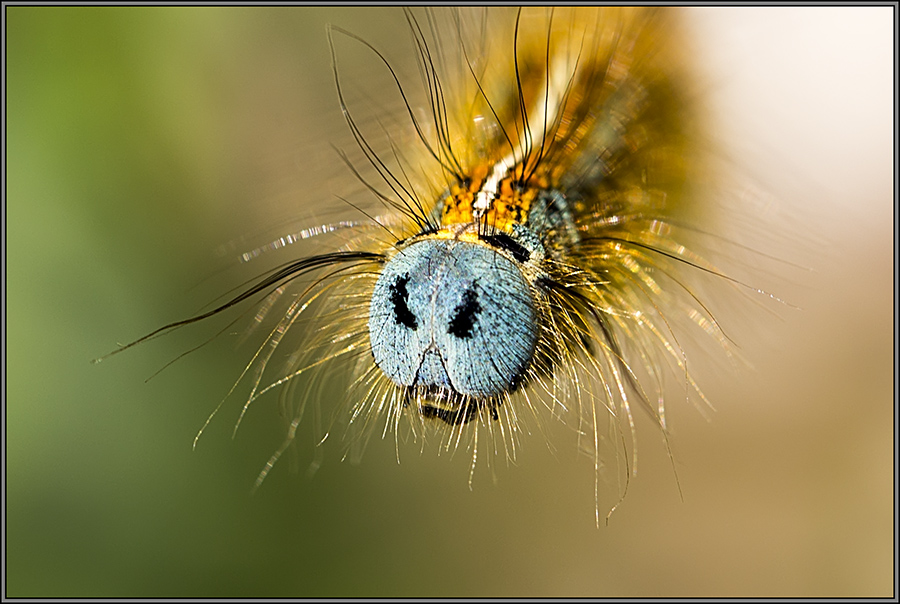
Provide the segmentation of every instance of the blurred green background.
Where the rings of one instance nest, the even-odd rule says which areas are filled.
[[[203,331],[173,334],[92,366],[90,360],[167,322],[180,319],[236,283],[205,279],[289,224],[319,220],[348,176],[330,145],[352,147],[336,101],[324,28],[330,22],[360,34],[397,60],[410,56],[403,14],[393,9],[7,7],[7,227],[6,596],[891,596],[894,570],[893,320],[892,9],[735,9],[690,11],[699,57],[712,73],[709,104],[728,125],[720,134],[733,144],[728,156],[768,193],[753,198],[788,235],[816,241],[812,254],[773,250],[816,271],[774,275],[776,293],[804,310],[775,306],[766,329],[749,328],[739,344],[756,369],[703,382],[718,411],[709,424],[687,405],[672,405],[673,448],[684,501],[680,500],[667,456],[649,422],[641,418],[641,471],[608,527],[594,529],[592,465],[564,438],[550,451],[538,433],[527,439],[515,467],[479,468],[472,492],[466,486],[469,458],[406,447],[397,465],[391,440],[373,442],[359,466],[340,462],[340,447],[326,447],[323,466],[312,480],[279,465],[256,495],[248,494],[255,476],[282,436],[274,399],[259,401],[234,441],[229,438],[238,402],[227,405],[192,453],[191,440],[249,357],[227,342],[188,356],[145,384],[154,371],[203,339]]]

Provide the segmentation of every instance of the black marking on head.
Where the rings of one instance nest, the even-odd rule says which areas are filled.
[[[530,257],[530,252],[509,235],[503,232],[491,235],[482,235],[481,239],[490,245],[508,251],[516,261],[523,263],[527,262]]]
[[[394,312],[394,317],[397,324],[402,325],[412,330],[416,330],[418,325],[416,318],[407,305],[408,295],[407,285],[410,279],[409,275],[404,275],[398,277],[394,283],[389,287],[390,293],[390,300],[393,306]]]
[[[558,287],[557,283],[548,277],[544,276],[538,276],[534,283],[543,290],[546,291],[553,290]]]
[[[481,313],[482,308],[478,301],[478,297],[474,288],[468,288],[464,294],[461,303],[454,309],[454,313],[448,327],[448,333],[460,339],[468,339],[472,337],[472,332],[478,313]]]

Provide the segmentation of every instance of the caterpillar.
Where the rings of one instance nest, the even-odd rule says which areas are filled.
[[[288,417],[287,435],[256,478],[259,487],[293,441],[309,407],[322,412],[324,383],[342,381],[347,400],[326,409],[350,429],[352,446],[361,446],[371,434],[410,434],[415,440],[436,437],[443,449],[471,452],[470,481],[481,451],[514,459],[522,438],[544,422],[562,420],[593,461],[597,502],[608,449],[614,452],[621,497],[636,466],[635,411],[645,409],[666,437],[667,382],[674,380],[699,408],[710,406],[689,368],[680,330],[694,331],[728,353],[729,340],[690,282],[693,274],[730,281],[689,245],[693,222],[704,216],[699,185],[707,175],[701,150],[704,127],[691,102],[693,77],[675,9],[614,7],[404,11],[420,78],[405,78],[376,47],[337,26],[328,29],[338,102],[357,148],[336,153],[364,192],[341,201],[349,218],[297,232],[242,255],[247,262],[276,249],[295,258],[267,272],[225,302],[201,314],[165,326],[113,353],[238,307],[255,309],[252,328],[262,340],[225,399],[243,385],[249,388],[234,430],[256,400],[277,390]],[[351,44],[365,51],[397,110],[391,124],[372,107],[349,101],[337,45]],[[333,247],[321,253],[296,255],[311,244]]]

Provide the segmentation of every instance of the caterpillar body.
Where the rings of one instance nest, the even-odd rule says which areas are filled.
[[[233,299],[203,314],[168,325],[128,346],[257,299],[256,326],[267,326],[264,339],[235,385],[250,383],[240,418],[258,398],[278,388],[289,411],[288,435],[257,477],[260,484],[293,440],[309,403],[320,404],[322,382],[351,373],[343,419],[362,442],[372,431],[438,435],[444,448],[469,448],[474,469],[479,449],[514,459],[519,440],[535,424],[558,418],[568,423],[600,476],[606,446],[623,453],[625,483],[634,466],[635,407],[644,407],[666,434],[665,375],[673,376],[701,406],[707,404],[689,369],[676,330],[695,330],[727,349],[727,340],[712,315],[681,278],[689,270],[715,275],[715,269],[676,236],[698,214],[694,184],[704,173],[697,147],[702,132],[688,102],[691,79],[674,10],[641,8],[530,8],[406,13],[421,79],[410,86],[377,50],[348,32],[332,27],[328,40],[361,45],[389,84],[409,135],[357,118],[358,109],[346,100],[338,55],[334,72],[340,105],[362,159],[341,155],[368,195],[345,200],[354,218],[294,234],[291,242],[341,240],[332,250],[294,260],[265,274]]]

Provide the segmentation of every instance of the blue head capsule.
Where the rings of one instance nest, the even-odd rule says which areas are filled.
[[[452,400],[457,395],[479,399],[500,395],[512,389],[531,363],[538,336],[537,313],[528,282],[516,262],[485,245],[456,239],[423,239],[406,247],[387,263],[375,286],[371,301],[368,324],[373,355],[379,368],[397,385],[420,388],[431,396]]]

